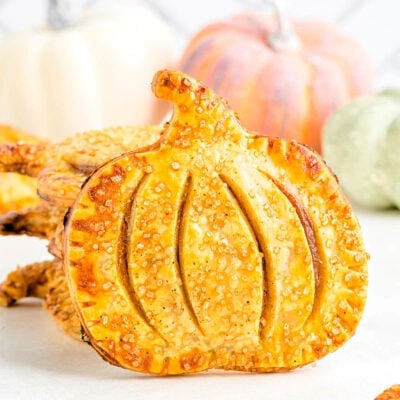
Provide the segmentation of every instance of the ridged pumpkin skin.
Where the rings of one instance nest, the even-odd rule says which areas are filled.
[[[251,371],[271,371],[294,368],[314,361],[335,350],[353,335],[363,310],[367,283],[366,256],[358,223],[335,178],[319,156],[296,142],[254,136],[245,132],[224,102],[196,81],[180,73],[161,71],[153,79],[153,90],[157,97],[175,102],[174,114],[159,142],[146,149],[122,155],[99,168],[84,185],[67,218],[64,242],[65,267],[71,293],[90,344],[109,362],[132,370],[157,374],[179,374],[217,368]]]
[[[317,22],[293,22],[294,30],[300,40],[301,48],[297,51],[276,51],[269,45],[268,35],[277,30],[277,22],[274,16],[267,14],[254,14],[250,13],[237,15],[228,20],[215,23],[207,26],[193,37],[186,47],[180,63],[180,69],[198,79],[222,96],[226,98],[239,117],[246,129],[255,131],[265,135],[297,140],[320,151],[320,136],[322,127],[328,116],[351,99],[370,92],[372,81],[372,67],[368,56],[358,43],[340,33],[333,25]]]

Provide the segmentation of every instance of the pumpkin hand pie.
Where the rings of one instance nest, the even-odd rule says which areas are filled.
[[[44,299],[44,305],[56,322],[67,334],[76,339],[81,339],[81,326],[70,296],[62,264],[62,249],[60,244],[63,228],[62,222],[67,211],[75,199],[83,183],[94,170],[108,160],[132,149],[149,145],[159,138],[161,130],[158,126],[144,126],[140,127],[120,127],[98,131],[92,131],[78,134],[59,143],[45,143],[34,138],[29,138],[9,129],[0,129],[0,152],[1,186],[3,190],[10,181],[13,186],[12,198],[7,189],[0,193],[0,206],[2,199],[8,198],[7,207],[0,216],[0,235],[27,235],[49,240],[49,252],[54,256],[53,260],[33,263],[10,272],[0,287],[0,306],[11,306],[20,299],[26,297],[36,297]],[[28,179],[35,202],[26,202],[24,177]]]
[[[366,297],[367,281],[367,259],[358,222],[335,177],[317,154],[296,142],[258,136],[243,129],[236,115],[221,98],[192,78],[182,73],[164,70],[155,75],[152,86],[156,97],[174,102],[174,111],[159,140],[145,148],[132,150],[113,158],[94,169],[78,191],[67,214],[56,230],[55,253],[63,262],[69,293],[87,341],[108,362],[131,370],[162,375],[190,373],[215,368],[262,372],[292,369],[312,362],[337,349],[353,335],[361,317]]]

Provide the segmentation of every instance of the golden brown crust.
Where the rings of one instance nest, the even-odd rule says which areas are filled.
[[[74,308],[68,289],[64,273],[62,267],[62,263],[58,260],[50,260],[31,264],[22,268],[19,268],[9,273],[6,279],[0,286],[0,306],[7,307],[26,297],[34,297],[44,299],[44,306],[52,316],[54,320],[61,329],[70,336],[77,340],[81,340],[81,327],[78,316]]]
[[[36,206],[39,200],[36,190],[37,186],[37,180],[28,176],[24,176],[14,173],[0,173],[0,215],[12,211],[22,210],[26,208],[31,208]]]
[[[35,138],[11,128],[0,126],[0,143],[5,143],[0,146],[0,168],[4,171],[16,171],[20,174],[10,172],[0,173],[0,188],[4,189],[0,194],[0,227],[0,235],[30,235],[49,240],[49,252],[62,260],[62,249],[60,245],[63,233],[63,219],[68,208],[79,191],[82,184],[93,170],[109,159],[134,148],[141,148],[157,140],[160,135],[161,127],[153,126],[114,128],[102,131],[94,131],[80,134],[59,144],[46,144]],[[11,272],[3,284],[0,293],[0,305],[7,306],[22,298],[31,296],[45,299],[44,305],[59,326],[69,335],[76,339],[81,339],[81,326],[70,297],[63,272],[59,261],[53,261],[33,264]],[[39,191],[44,199],[40,199],[36,194],[38,180],[21,174],[39,175]]]
[[[35,207],[39,200],[36,189],[37,185],[36,179],[27,176],[23,176],[17,173],[8,173],[0,172],[0,214]],[[42,142],[38,139],[10,126],[0,125],[0,170],[7,170],[3,164],[3,154],[6,153],[5,159],[9,158],[8,152],[12,146],[27,144],[37,145]]]
[[[10,306],[20,299],[27,297],[36,297],[44,299],[46,296],[48,289],[48,284],[51,279],[54,261],[45,261],[31,264],[24,267],[23,268],[19,267],[8,274],[6,279],[0,286],[0,305],[4,307]]]
[[[70,295],[61,262],[56,262],[53,274],[48,283],[48,289],[45,297],[44,308],[47,309],[59,327],[61,329],[69,336],[77,340],[82,340],[82,335],[81,324]]]
[[[54,236],[56,228],[65,215],[65,209],[56,207],[49,203],[39,199],[36,206],[37,207],[24,209],[22,210],[9,212],[0,216],[0,234],[5,236],[8,235],[24,235],[33,236],[45,239],[52,239]]]
[[[398,384],[396,384],[387,389],[375,398],[375,400],[399,400],[400,398],[400,385]]]
[[[360,319],[366,298],[367,259],[358,222],[334,177],[319,156],[295,142],[257,137],[245,132],[224,102],[194,80],[180,73],[160,70],[153,82],[153,90],[157,96],[175,103],[174,115],[159,142],[146,150],[131,152],[116,158],[97,169],[82,188],[68,216],[65,234],[65,264],[69,288],[84,327],[93,347],[108,361],[133,370],[164,375],[196,372],[210,368],[237,369],[247,371],[272,371],[290,369],[312,362],[335,350],[353,335]]]
[[[112,128],[101,131],[92,131],[78,134],[48,148],[47,163],[41,170],[39,175],[38,190],[42,198],[65,208],[69,207],[75,199],[83,183],[94,170],[110,159],[118,156],[130,150],[144,147],[156,141],[160,136],[161,128],[157,126],[144,126],[142,127],[122,127]]]
[[[47,153],[46,153],[48,146],[45,144],[36,144],[16,143],[8,144],[9,143],[0,145],[0,172],[13,172],[34,177],[36,177],[47,161],[46,158]]]
[[[54,238],[56,226],[60,223],[68,208],[76,197],[83,183],[94,170],[108,160],[134,148],[139,148],[149,145],[158,139],[162,129],[157,126],[144,126],[142,127],[128,127],[112,128],[102,131],[93,131],[79,134],[60,143],[54,144],[47,144],[35,142],[34,138],[27,142],[20,141],[16,143],[0,145],[0,169],[36,176],[39,175],[38,179],[14,173],[0,173],[0,186],[2,190],[0,196],[0,235],[25,234],[50,239]],[[6,136],[15,139],[21,135]],[[37,190],[43,200],[36,195]]]

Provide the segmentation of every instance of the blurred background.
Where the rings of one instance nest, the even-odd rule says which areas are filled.
[[[343,31],[359,41],[366,49],[373,59],[376,76],[375,84],[377,89],[400,84],[400,38],[399,31],[400,1],[396,0],[287,0],[291,15],[296,18],[319,19],[330,21],[338,25]],[[167,21],[173,29],[177,51],[181,50],[190,37],[205,25],[213,21],[229,16],[234,13],[249,10],[261,11],[267,9],[266,1],[260,0],[203,0],[199,1],[165,0],[99,0],[104,3],[143,3],[150,7]],[[45,22],[47,11],[47,0],[0,0],[0,35],[13,31],[34,26]],[[90,4],[96,0],[86,0]]]
[[[39,311],[17,306],[17,313],[0,310],[0,342],[4,344],[0,353],[0,391],[3,399],[31,399],[37,392],[42,399],[53,399],[57,389],[64,388],[68,399],[97,394],[99,399],[120,394],[119,398],[130,397],[145,399],[166,398],[166,392],[177,398],[190,399],[198,389],[198,399],[214,399],[271,398],[300,399],[369,399],[399,379],[400,364],[399,315],[400,291],[399,247],[400,227],[399,211],[388,207],[400,207],[400,93],[394,89],[400,86],[400,0],[286,0],[290,16],[294,19],[332,22],[345,34],[360,43],[370,57],[374,71],[372,94],[387,87],[393,88],[386,98],[374,97],[360,116],[350,113],[339,114],[330,130],[332,141],[329,162],[353,198],[368,209],[356,208],[363,229],[367,250],[371,254],[370,273],[370,294],[362,327],[350,345],[318,364],[318,368],[306,369],[297,373],[265,377],[247,375],[246,380],[235,380],[233,374],[224,380],[218,375],[206,375],[195,380],[151,380],[137,379],[133,388],[131,379],[112,381],[113,375],[104,364],[100,366],[94,352],[82,352],[79,343],[72,344],[54,330],[50,339],[45,334],[54,327]],[[162,113],[150,115],[154,100],[149,88],[153,73],[171,59],[165,26],[172,31],[172,46],[177,60],[191,39],[205,26],[245,11],[270,11],[265,0],[0,0],[0,140],[15,142],[21,140],[21,132],[1,131],[1,124],[7,124],[37,135],[54,136],[90,129],[101,129],[115,123],[157,123]],[[51,31],[43,42],[41,35],[27,33],[20,41],[8,40],[12,33],[46,26],[50,1],[73,4],[79,15],[79,7],[103,3],[113,5],[117,3],[141,4],[150,10],[150,14],[110,16],[111,23],[95,18],[92,31],[78,24],[79,35],[88,41],[70,40]],[[45,241],[10,236],[0,238],[0,280],[15,266],[49,258]],[[274,97],[269,103],[259,93],[259,82],[249,82],[256,100],[264,100],[266,110],[274,109],[273,100],[282,103],[282,87],[288,82],[288,93],[301,100],[309,95],[309,87],[305,85],[299,97],[296,85],[302,69],[296,67],[300,72],[296,74],[289,68],[278,78],[270,73]],[[21,193],[13,188],[25,188],[33,203],[37,202],[36,181],[22,184],[19,177],[0,175],[0,194],[10,194],[0,206],[0,213],[6,213]],[[331,111],[337,106],[331,97],[338,87],[329,68],[315,100],[319,109]],[[351,48],[335,66],[341,71],[345,61],[362,75],[368,68]],[[310,58],[317,67],[325,64],[320,60],[338,43],[336,39],[322,53]],[[299,101],[277,110],[287,109],[296,113],[303,103]],[[316,111],[312,109],[306,127],[315,128]],[[234,61],[243,69],[240,53]],[[355,72],[348,81],[354,83],[358,79]],[[162,24],[152,18],[153,14],[161,18]],[[87,376],[88,371],[95,371],[99,375]],[[225,78],[223,69],[217,78]],[[253,105],[252,99],[241,103]],[[79,47],[82,42],[91,45]]]

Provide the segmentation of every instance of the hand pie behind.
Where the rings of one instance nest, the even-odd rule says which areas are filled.
[[[20,210],[36,206],[40,200],[36,192],[37,183],[35,179],[31,177],[12,173],[6,173],[0,172],[0,215],[6,213]],[[41,140],[25,133],[11,126],[0,124],[0,145],[16,143],[25,143],[34,144],[41,143]]]

